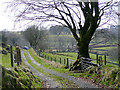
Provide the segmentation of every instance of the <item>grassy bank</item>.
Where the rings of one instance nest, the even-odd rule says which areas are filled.
[[[73,63],[76,59],[77,55],[77,53],[73,52],[60,52],[55,54],[43,52],[40,54],[46,55],[46,57],[47,61],[49,56],[49,60],[50,62],[52,57],[54,61],[55,57],[56,58],[56,62],[60,63],[60,57],[62,62],[61,64],[64,64],[64,58],[66,61],[68,57],[69,60],[75,60],[73,61],[68,61]],[[116,63],[117,65],[118,62],[114,60],[113,60],[108,56],[106,56],[106,58],[107,62]],[[92,59],[96,59],[96,54],[94,54],[90,53],[91,60]],[[98,55],[101,56],[103,61],[104,61],[104,55]],[[118,66],[113,64],[108,63],[106,64],[110,65],[108,64],[116,66]],[[97,64],[97,61],[93,61],[91,62]]]
[[[9,69],[9,70],[4,68],[3,66],[2,69],[2,88],[4,89],[8,88],[6,89],[11,88],[28,88],[26,89],[35,88],[41,88],[42,84],[42,83],[41,79],[36,76],[32,73],[28,67],[24,66],[19,66],[21,67],[15,67],[11,69]]]
[[[71,81],[61,77],[56,76],[52,74],[48,73],[37,66],[36,64],[32,63],[27,54],[25,50],[23,51],[26,58],[29,64],[35,68],[37,70],[42,73],[46,76],[47,76],[56,80],[56,82],[61,83],[64,88],[75,88],[79,87],[76,85]],[[56,71],[58,70],[58,72],[63,72],[61,73],[65,72],[65,69],[63,70],[59,68],[56,69],[56,68],[49,63],[46,62],[40,59],[36,54],[37,53],[34,53],[33,49],[30,49],[29,52],[30,52],[32,57],[39,63],[45,67]]]
[[[119,70],[118,66],[116,66],[108,64],[109,65],[104,65],[100,67],[94,67],[88,68],[88,70],[86,72],[82,73],[71,73],[68,75],[73,76],[78,78],[81,77],[79,78],[83,77],[81,78],[86,78],[94,82],[94,83],[98,83],[102,85],[108,86],[110,88],[116,88],[120,87],[120,68]],[[34,58],[36,58],[34,57],[38,58],[40,57],[36,55],[33,49],[30,49],[29,51]],[[68,55],[73,55],[71,53]],[[58,70],[56,69],[51,69],[54,70]],[[50,66],[46,67],[49,68],[49,67]]]
[[[6,54],[4,54],[0,53],[0,64],[5,67],[7,68],[11,68],[11,60],[10,51],[9,50],[5,50],[7,49],[5,48],[0,47],[0,51],[4,50],[8,53]],[[14,66],[17,66],[16,63],[13,63]],[[15,47],[13,47],[13,50],[15,50]],[[7,46],[11,47],[8,45],[7,45]],[[14,53],[14,51],[12,52]],[[14,58],[14,54],[13,55]],[[13,62],[14,62],[14,61],[13,60]]]
[[[2,83],[2,89],[6,89],[5,90],[13,88],[25,88],[29,89],[34,88],[40,88],[44,85],[41,84],[43,84],[41,79],[33,74],[29,68],[22,62],[22,63],[18,68],[15,62],[14,65],[14,67],[11,67],[11,61],[10,52],[7,50],[5,49],[7,48],[0,48],[0,50],[4,50],[2,49],[6,50],[7,52],[7,54],[2,54],[1,52],[0,57],[0,64],[2,67],[2,72],[1,70],[2,77],[0,79],[1,82],[0,83]],[[15,50],[15,47],[13,47],[13,50]],[[8,44],[7,46],[9,46]]]
[[[8,68],[12,67],[11,66],[11,64],[10,53],[6,54],[8,55],[0,54],[1,59],[0,57],[1,61],[0,59],[1,63],[0,64],[5,67]]]
[[[100,83],[100,84],[108,86],[110,88],[120,88],[120,68],[117,68],[111,65],[105,65],[107,66],[97,67],[89,67],[87,71],[83,73],[80,74],[80,77],[86,78],[91,80],[95,83],[98,84],[96,83]]]
[[[59,64],[60,63],[55,63],[53,60],[53,62],[45,60],[41,60],[40,58],[32,48],[29,50],[30,55],[34,58],[35,61],[36,59],[36,63],[37,62],[45,67],[60,73],[66,73],[70,70],[68,69],[64,69],[65,65]]]

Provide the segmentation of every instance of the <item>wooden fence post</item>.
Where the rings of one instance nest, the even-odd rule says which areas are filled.
[[[65,58],[64,60],[64,64],[67,64],[65,62]]]
[[[19,47],[19,54],[20,64],[22,64],[21,56],[21,52]]]
[[[39,57],[39,53],[37,49],[37,54]]]
[[[81,70],[83,70],[83,61],[82,63],[83,59],[81,57]]]
[[[46,56],[45,54],[45,58],[46,60]]]
[[[67,57],[67,66],[69,66],[69,59]]]
[[[96,55],[97,65],[98,63],[98,54],[96,54]]]
[[[102,55],[101,58],[101,67],[103,64]]]
[[[104,56],[105,66],[106,64],[106,55],[104,55]]]
[[[98,64],[100,67],[100,57],[98,60]]]
[[[52,61],[52,56],[51,58],[51,63]]]
[[[19,56],[19,47],[17,45],[16,48],[17,56],[16,54],[17,58],[16,56],[17,62],[17,66],[19,66],[19,61],[20,63],[19,59],[20,61]]]
[[[101,67],[102,63],[102,57],[100,55],[99,60],[99,64]]]
[[[49,61],[49,57],[48,55],[48,59]]]
[[[61,57],[60,59],[60,65],[61,63]]]
[[[13,55],[12,46],[10,46],[11,58],[11,67],[13,67]]]
[[[39,57],[40,55],[40,49],[39,51]]]
[[[56,58],[54,60],[56,63]]]
[[[15,49],[14,54],[14,63],[17,63],[17,53]]]

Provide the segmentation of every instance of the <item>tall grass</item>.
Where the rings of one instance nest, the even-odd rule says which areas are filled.
[[[11,66],[11,64],[10,53],[6,54],[8,55],[0,54],[1,59],[0,57],[0,64],[5,67],[8,68],[12,67]]]
[[[64,88],[68,88],[69,87],[70,88],[71,87],[71,88],[74,88],[78,86],[76,85],[71,81],[61,77],[63,77],[56,76],[45,71],[40,68],[30,60],[26,52],[26,50],[23,50],[23,53],[24,53],[25,57],[30,65],[34,67],[35,69],[47,76],[49,76],[50,78],[54,78],[58,82],[62,84]],[[42,64],[45,67],[57,71],[57,72],[62,72],[63,73],[63,69],[60,68],[55,68],[54,66],[52,66],[49,63],[47,63],[45,61],[41,60],[42,61],[42,63],[39,62],[38,63]],[[37,61],[41,59],[36,55],[36,53],[33,51],[33,49],[30,49],[29,52],[34,59]],[[64,70],[64,72],[66,72],[66,70]],[[60,70],[62,70],[60,71]],[[37,59],[37,60],[36,59]],[[68,71],[68,70],[67,71]],[[67,84],[66,84],[67,83]]]
[[[64,69],[65,65],[62,65],[58,63],[53,62],[55,61],[51,62],[50,60],[50,62],[45,60],[40,59],[39,55],[38,57],[37,55],[33,49],[31,48],[32,49],[28,50],[30,54],[34,59],[35,61],[36,59],[36,63],[37,62],[45,67],[60,73],[65,73],[69,72],[69,69]]]

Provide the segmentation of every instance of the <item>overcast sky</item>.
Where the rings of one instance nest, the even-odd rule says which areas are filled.
[[[18,28],[18,25],[16,29],[14,26],[15,25],[14,22],[13,17],[11,17],[11,13],[9,12],[10,13],[6,12],[5,13],[6,7],[6,3],[4,2],[8,2],[13,0],[0,0],[0,31],[4,29],[6,29],[10,31],[12,31],[10,30],[14,31],[18,30],[17,31],[19,30],[23,30],[23,28],[19,28],[20,26]],[[106,25],[106,27],[107,27],[107,26]]]
[[[16,17],[12,16],[12,13],[5,10],[8,9],[6,7],[8,2],[11,2],[13,0],[0,0],[0,31],[5,29],[9,31],[17,31],[26,30],[24,29],[28,27],[28,25],[32,25],[36,23],[35,22],[28,24],[30,21],[27,22],[27,21],[20,23],[22,24],[18,23],[16,23],[15,24],[14,19]],[[46,26],[43,27],[50,27],[48,24],[50,23],[47,23]]]
[[[19,25],[19,22],[18,24],[14,23],[14,18],[16,17],[12,16],[12,14],[9,10],[9,12],[5,10],[7,10],[7,6],[8,4],[6,3],[13,1],[11,0],[0,0],[0,31],[5,29],[9,31],[19,31],[24,30],[25,26],[24,28],[20,28],[23,26]]]
[[[5,14],[5,7],[6,7],[4,3],[6,1],[11,1],[9,0],[0,0],[0,30],[7,29],[13,29],[13,23],[12,18],[10,18],[7,14],[6,12]]]

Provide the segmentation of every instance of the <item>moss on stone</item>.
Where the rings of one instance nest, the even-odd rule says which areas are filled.
[[[6,68],[2,67],[2,86],[3,90],[5,88],[28,88],[29,89],[33,87],[36,88],[36,87],[39,88],[37,87],[41,88],[41,83],[42,83],[41,79],[36,76],[31,72],[29,68],[25,67],[16,67],[11,70],[7,70]]]
[[[120,68],[117,68],[113,66],[107,65],[99,67],[90,67],[82,74],[79,76],[88,77],[91,79],[92,79],[96,82],[106,85],[112,88],[120,88]]]

